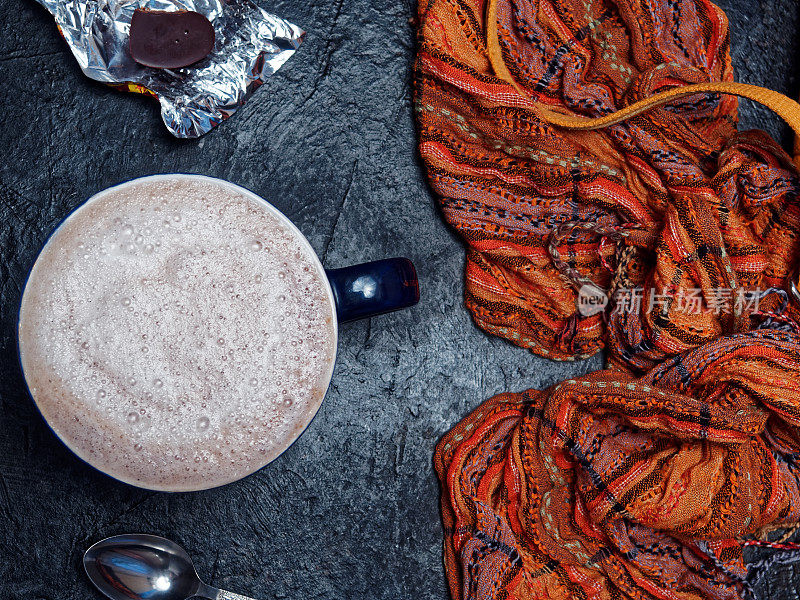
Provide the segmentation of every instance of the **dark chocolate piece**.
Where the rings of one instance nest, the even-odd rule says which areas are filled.
[[[193,11],[161,11],[142,9],[136,9],[131,20],[129,39],[130,54],[137,63],[147,66],[158,68],[178,68],[190,65],[207,56],[214,48],[215,34],[213,26],[207,18],[201,14]]]

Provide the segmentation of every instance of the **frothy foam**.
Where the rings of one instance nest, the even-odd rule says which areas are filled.
[[[213,487],[241,478],[271,461],[304,429],[322,401],[335,358],[335,324],[324,274],[308,245],[260,200],[206,178],[142,180],[99,194],[70,216],[49,240],[34,267],[24,293],[20,321],[20,350],[25,376],[34,398],[47,422],[74,452],[106,473],[137,486],[176,491]]]

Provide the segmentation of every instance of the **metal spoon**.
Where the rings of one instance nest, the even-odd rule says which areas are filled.
[[[172,541],[161,537],[143,534],[127,534],[107,538],[91,546],[84,555],[83,563],[89,578],[100,591],[112,600],[185,600],[194,596],[210,600],[254,600],[247,597],[208,586],[199,579],[191,559],[184,549]]]

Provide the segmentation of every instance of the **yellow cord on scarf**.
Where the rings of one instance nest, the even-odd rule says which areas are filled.
[[[559,127],[574,130],[593,130],[616,124],[662,104],[694,94],[707,92],[730,94],[747,98],[765,106],[777,114],[791,126],[797,136],[800,136],[800,104],[784,95],[772,90],[753,85],[733,82],[711,82],[707,83],[692,84],[658,93],[605,116],[594,118],[571,115],[544,108],[540,104],[535,104],[533,110],[541,119]],[[503,58],[498,36],[497,0],[489,0],[487,10],[487,42],[489,58],[496,76],[510,84],[521,95],[530,99],[531,95],[517,83],[509,71]],[[800,168],[800,144],[795,145],[795,162]]]

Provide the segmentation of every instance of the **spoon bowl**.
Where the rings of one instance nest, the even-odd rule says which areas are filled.
[[[84,554],[83,563],[88,577],[100,591],[112,600],[186,600],[193,597],[205,598],[209,600],[253,600],[243,596],[211,587],[201,581],[187,552],[178,544],[162,537],[144,534],[126,534],[107,538],[91,546]]]

